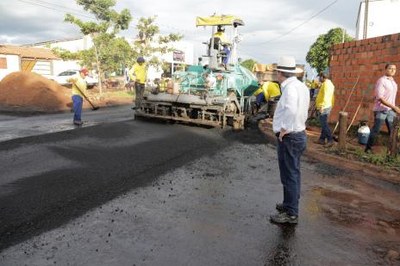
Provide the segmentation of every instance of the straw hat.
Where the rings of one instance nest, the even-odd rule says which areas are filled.
[[[276,71],[282,72],[293,73],[301,73],[304,71],[300,68],[296,67],[296,63],[294,57],[290,56],[282,56],[279,61],[277,65]]]

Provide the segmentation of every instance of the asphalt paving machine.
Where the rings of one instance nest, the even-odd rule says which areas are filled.
[[[246,117],[251,108],[248,100],[258,88],[258,81],[253,73],[239,64],[237,53],[237,46],[240,41],[238,30],[239,26],[244,26],[244,22],[239,17],[228,15],[215,15],[207,17],[196,17],[196,27],[211,27],[211,37],[207,43],[207,54],[202,56],[199,64],[190,66],[186,71],[178,71],[173,74],[172,81],[165,92],[146,92],[141,108],[137,109],[135,115],[141,117],[156,118],[224,128],[230,126],[235,129],[244,129]],[[222,43],[221,39],[217,37],[216,32],[220,31],[222,27],[231,28],[232,36],[227,43]]]

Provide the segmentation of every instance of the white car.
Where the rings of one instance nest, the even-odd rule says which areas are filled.
[[[79,70],[66,70],[51,78],[49,78],[55,81],[61,85],[66,86],[71,86],[71,82],[70,84],[67,80],[73,77],[74,76],[79,74]],[[87,76],[85,79],[88,89],[92,88],[97,85],[98,85],[98,79],[95,78],[90,76]]]

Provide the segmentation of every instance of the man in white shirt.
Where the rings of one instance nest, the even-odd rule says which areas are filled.
[[[296,73],[302,73],[301,69],[296,67],[295,59],[289,56],[285,56],[280,58],[277,68],[277,76],[281,86],[282,94],[275,110],[273,121],[273,130],[278,139],[277,150],[281,182],[283,186],[283,202],[276,205],[278,213],[270,216],[271,222],[280,224],[285,223],[297,224],[298,220],[300,191],[301,183],[300,162],[300,158],[306,147],[307,138],[305,130],[306,126],[305,124],[308,117],[308,111],[310,99],[309,94],[309,90],[306,85],[297,79]]]

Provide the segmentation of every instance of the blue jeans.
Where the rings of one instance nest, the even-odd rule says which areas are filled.
[[[396,116],[395,112],[392,110],[388,110],[390,111],[374,111],[374,124],[372,129],[366,146],[366,150],[367,150],[371,149],[375,142],[376,138],[377,134],[378,135],[383,124],[386,123],[387,128],[390,135],[391,129],[392,131],[394,117]]]
[[[301,185],[300,158],[306,148],[307,139],[305,131],[300,132],[295,132],[285,135],[282,142],[278,139],[277,151],[281,182],[283,186],[283,206],[287,211],[288,214],[297,216],[299,211],[299,204]]]
[[[82,97],[78,95],[73,95],[72,97],[73,107],[74,115],[73,120],[76,121],[81,121],[81,115],[82,111],[83,101]]]
[[[321,126],[321,133],[319,139],[321,141],[325,142],[325,138],[326,139],[328,143],[333,141],[333,139],[331,131],[328,124],[328,118],[331,111],[331,107],[330,107],[322,110],[323,111],[319,114],[319,118]]]
[[[263,92],[259,93],[256,97],[256,103],[259,107],[262,103],[266,102],[266,100]]]

